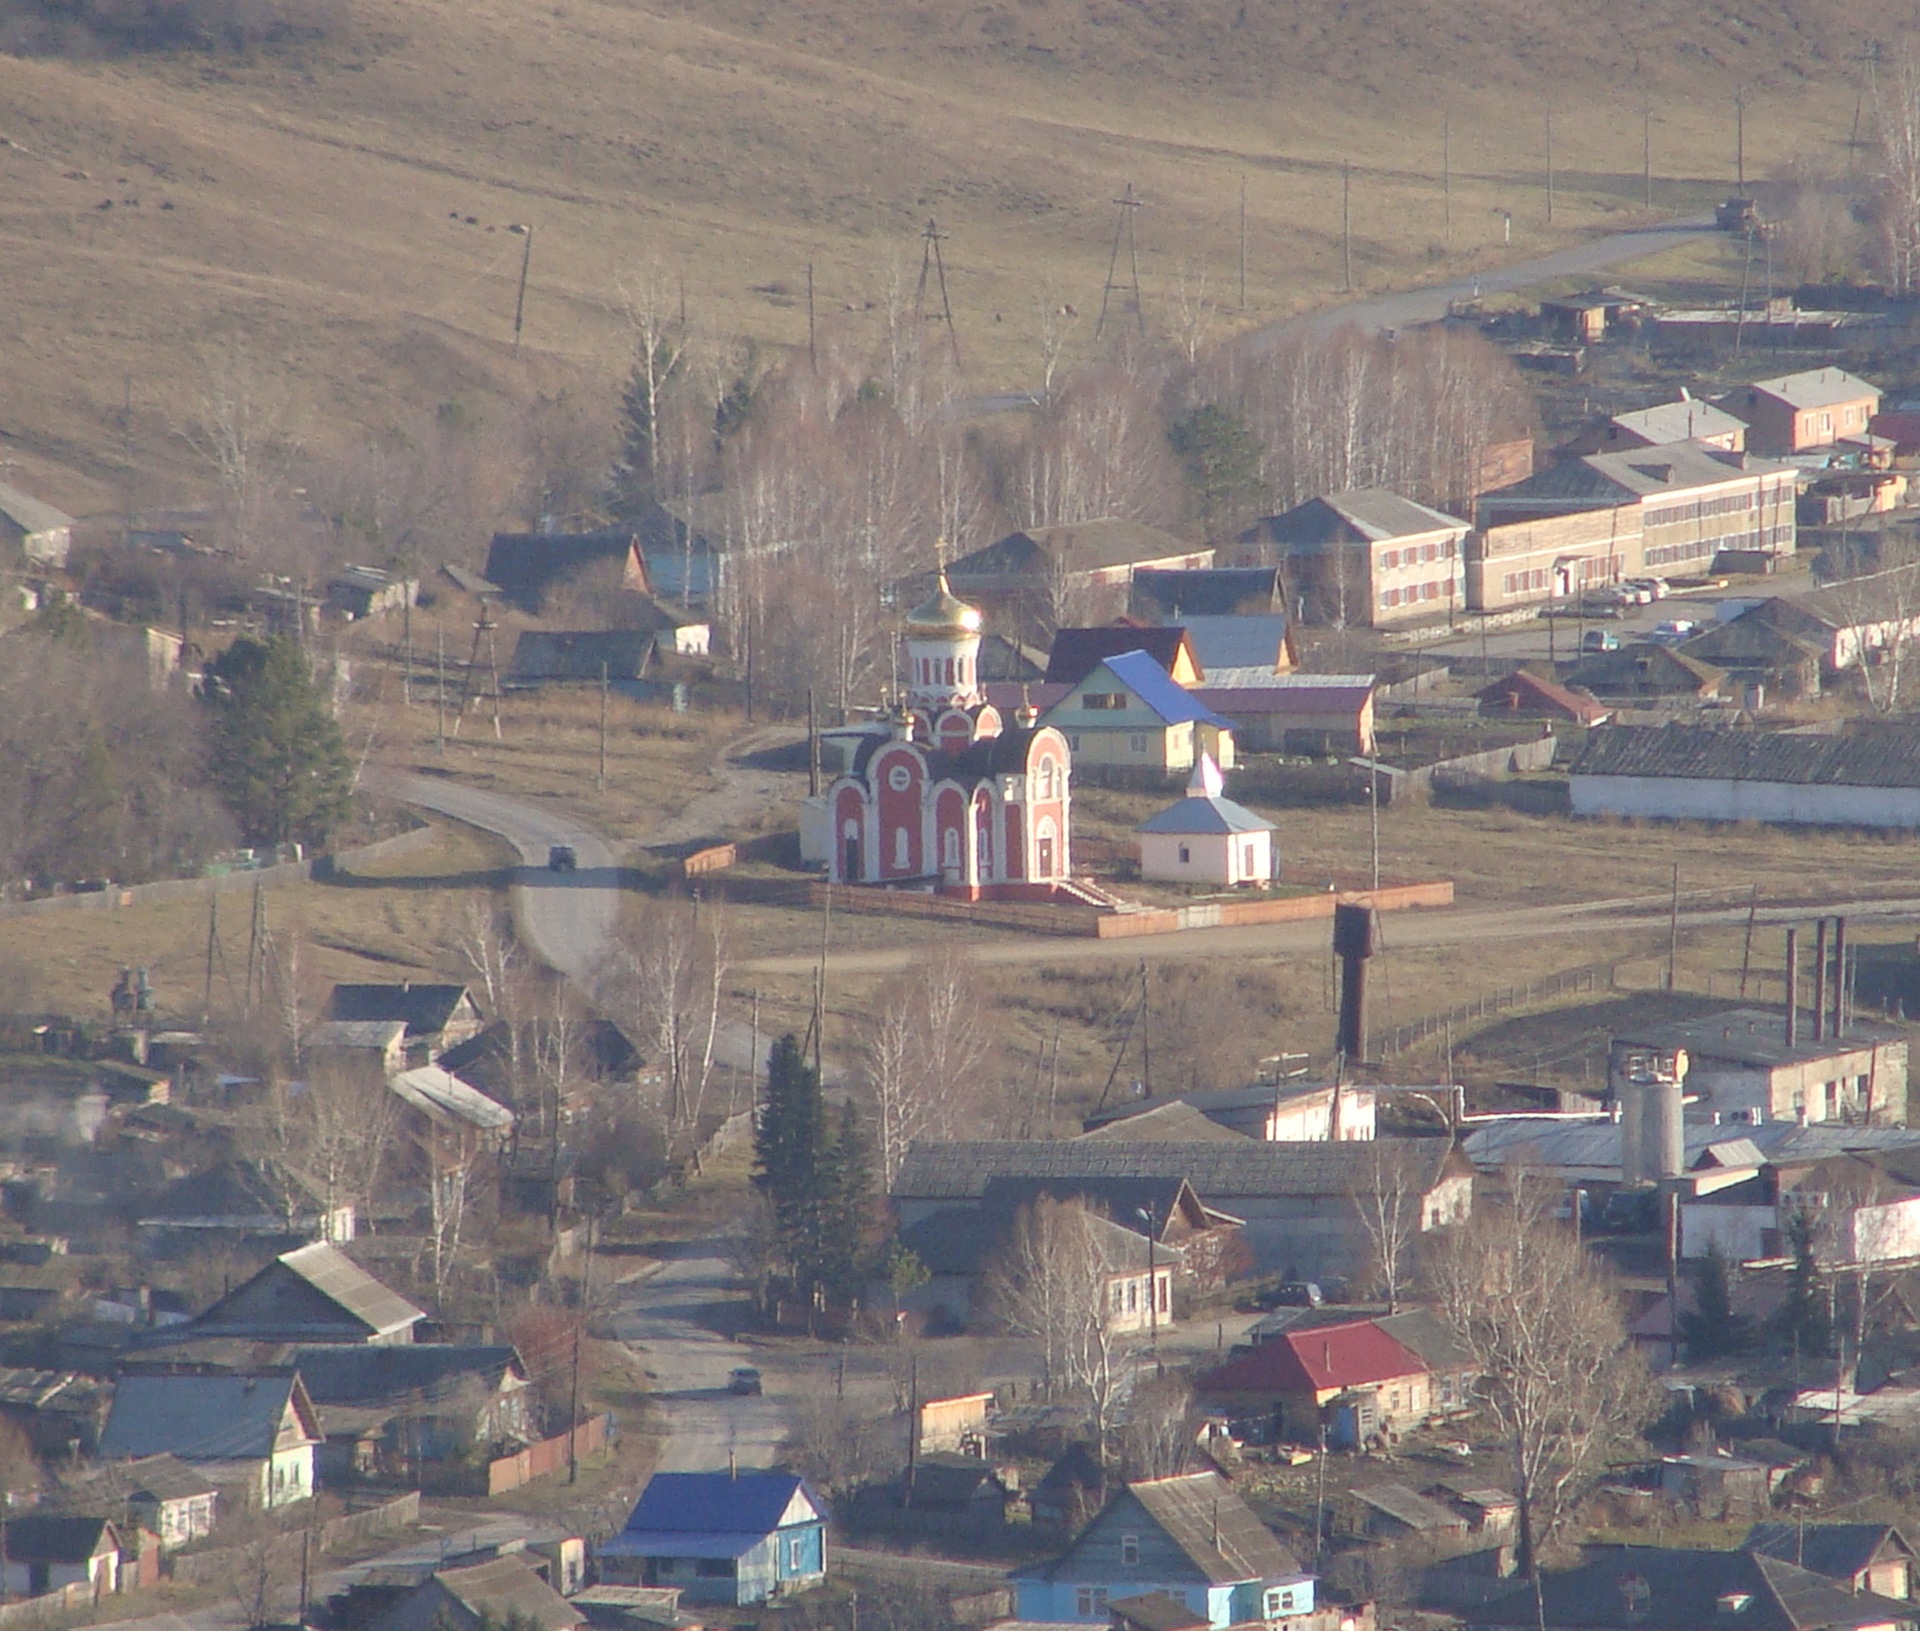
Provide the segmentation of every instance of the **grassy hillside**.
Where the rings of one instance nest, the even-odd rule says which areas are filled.
[[[1501,210],[1513,213],[1513,254],[1639,218],[1642,103],[1653,95],[1657,206],[1694,207],[1724,193],[1733,165],[1733,87],[1747,83],[1749,172],[1801,154],[1840,167],[1854,114],[1858,42],[1836,0],[1636,0],[1597,11],[1551,0],[990,0],[356,0],[345,32],[293,55],[249,60],[192,53],[78,62],[0,57],[0,467],[79,511],[189,495],[201,476],[181,431],[206,384],[206,353],[234,333],[277,363],[312,437],[387,425],[454,399],[480,413],[516,394],[607,386],[623,358],[622,290],[656,262],[697,323],[786,345],[805,339],[805,266],[815,262],[822,322],[864,345],[876,336],[890,275],[912,296],[924,218],[940,217],[968,375],[982,389],[1032,381],[1038,307],[1075,305],[1077,347],[1090,343],[1122,184],[1138,189],[1141,268],[1149,318],[1177,331],[1180,290],[1211,333],[1337,297],[1342,160],[1352,160],[1356,281],[1371,289],[1431,277],[1501,255]],[[519,221],[536,226],[524,351],[511,353]],[[1443,112],[1453,128],[1453,245],[1447,247],[1439,180]],[[1544,118],[1553,107],[1560,207],[1544,222]],[[1249,221],[1248,311],[1237,310],[1238,210],[1244,179]],[[1883,37],[1914,23],[1908,5],[1874,19]]]

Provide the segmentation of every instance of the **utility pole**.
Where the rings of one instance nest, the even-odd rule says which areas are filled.
[[[1377,895],[1380,885],[1380,852],[1378,815],[1379,805],[1379,774],[1378,743],[1370,760],[1369,798],[1372,888]]]
[[[960,367],[960,355],[950,302],[941,246],[948,235],[940,231],[936,220],[930,216],[923,231],[923,260],[916,297],[916,314],[925,320],[924,304],[929,273],[936,273],[942,309],[942,320],[947,324],[953,361],[956,368]]]
[[[816,374],[818,370],[817,359],[815,288],[814,264],[810,260],[807,264],[807,290],[808,346],[810,370]]]
[[[1643,209],[1651,212],[1652,206],[1651,123],[1651,105],[1650,101],[1643,106]]]
[[[519,276],[515,309],[513,350],[515,357],[519,355],[522,333],[525,301],[534,228],[529,223],[521,228],[525,236],[522,265]]]
[[[1746,193],[1744,163],[1744,85],[1736,88],[1735,99],[1736,109],[1736,195],[1744,197]]]
[[[209,922],[205,963],[205,980],[203,1000],[203,1017],[210,1019],[215,957],[217,948],[217,891],[209,893]],[[252,970],[249,964],[249,977]]]
[[[1152,1098],[1150,1034],[1150,964],[1143,958],[1140,965],[1141,983],[1141,1037],[1143,1086],[1147,1097]]]
[[[1745,932],[1739,989],[1739,997],[1743,1002],[1747,995],[1753,936],[1757,914],[1757,900],[1758,886],[1756,881],[1751,887],[1749,912]]]
[[[606,786],[609,671],[607,663],[603,662],[602,666],[599,704],[599,731],[597,789],[604,792]]]
[[[436,695],[437,751],[440,756],[445,757],[445,670],[444,629],[439,627],[436,631],[437,654],[436,661]]]
[[[1351,160],[1342,160],[1342,214],[1343,292],[1353,292],[1351,218]]]
[[[1446,247],[1450,250],[1452,246],[1453,236],[1451,173],[1451,120],[1449,109],[1443,116],[1443,191],[1444,239]]]
[[[1095,340],[1100,338],[1107,318],[1111,294],[1123,288],[1130,291],[1139,332],[1144,336],[1145,328],[1138,269],[1136,216],[1142,202],[1128,181],[1121,197],[1112,201],[1119,211],[1099,318],[1096,323]],[[1130,280],[1128,285],[1119,285],[1114,281],[1123,239],[1129,254]]]
[[[580,1317],[574,1328],[571,1372],[568,1441],[569,1484],[576,1483],[578,1470],[577,1435],[582,1335],[590,1314],[590,1287],[593,1256],[595,1215],[590,1211],[587,1218],[587,1246],[583,1268]]]
[[[1239,307],[1243,311],[1247,308],[1247,179],[1244,173],[1240,179],[1239,220]]]
[[[1677,990],[1678,899],[1678,862],[1673,864],[1670,918],[1670,938],[1666,988],[1670,994]]]
[[[1555,204],[1555,171],[1553,137],[1553,117],[1550,109],[1546,115],[1545,127],[1546,149],[1546,220],[1548,225],[1553,225]]]

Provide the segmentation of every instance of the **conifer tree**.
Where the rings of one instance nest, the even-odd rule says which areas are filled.
[[[873,1183],[871,1146],[851,1098],[842,1103],[837,1132],[828,1153],[822,1186],[822,1224],[816,1275],[830,1290],[842,1295],[853,1295],[864,1280],[866,1269],[866,1233]]]
[[[772,1206],[782,1251],[800,1274],[817,1261],[822,1209],[822,1166],[828,1143],[826,1114],[818,1074],[807,1061],[797,1038],[791,1032],[776,1040],[769,1054],[767,1096],[755,1130],[754,1180]]]
[[[244,637],[236,641],[209,667],[204,699],[211,713],[214,784],[251,844],[274,844],[290,841],[321,845],[349,811],[353,771],[336,720],[298,643],[282,636],[263,642]]]

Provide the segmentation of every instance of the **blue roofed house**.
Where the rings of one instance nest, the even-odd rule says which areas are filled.
[[[1181,686],[1144,649],[1105,658],[1048,710],[1041,721],[1067,736],[1077,774],[1090,768],[1140,772],[1156,778],[1188,773],[1201,752],[1225,770],[1234,764],[1233,725]]]
[[[747,1605],[823,1583],[826,1571],[826,1509],[800,1476],[782,1473],[662,1473],[650,1480],[622,1530],[596,1549],[601,1579],[610,1584],[680,1588],[687,1601]]]
[[[1057,1559],[1013,1573],[1018,1620],[1107,1624],[1111,1603],[1158,1591],[1201,1616],[1212,1628],[1293,1618],[1313,1611],[1316,1581],[1218,1473],[1210,1471],[1128,1483]]]

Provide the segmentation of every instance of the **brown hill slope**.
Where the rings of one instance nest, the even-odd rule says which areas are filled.
[[[1142,276],[1150,318],[1180,328],[1180,290],[1211,330],[1331,300],[1339,287],[1340,162],[1352,158],[1356,280],[1374,288],[1499,254],[1502,210],[1513,213],[1513,253],[1634,219],[1640,208],[1641,106],[1652,97],[1660,206],[1695,207],[1723,192],[1732,167],[1732,88],[1747,83],[1749,169],[1805,153],[1844,164],[1860,45],[1834,0],[1637,0],[1603,8],[1528,0],[1001,0],[983,5],[902,0],[357,0],[351,34],[290,61],[177,56],[82,63],[0,57],[0,222],[0,456],[55,498],[82,509],[193,487],[200,473],[181,431],[205,385],[208,345],[235,332],[276,363],[315,438],[391,423],[454,398],[473,409],[573,381],[604,388],[625,354],[621,287],[657,261],[697,322],[790,345],[805,338],[805,265],[816,263],[823,317],[871,339],[890,269],[912,290],[925,216],[941,218],[968,373],[982,387],[1031,381],[1040,303],[1098,309],[1120,185],[1139,188]],[[537,226],[524,355],[509,347],[521,220]],[[1552,107],[1561,193],[1552,229],[1543,221],[1543,122]],[[1439,174],[1443,109],[1453,123],[1453,242],[1446,248]],[[1238,206],[1244,178],[1249,212],[1249,314],[1237,309]]]

